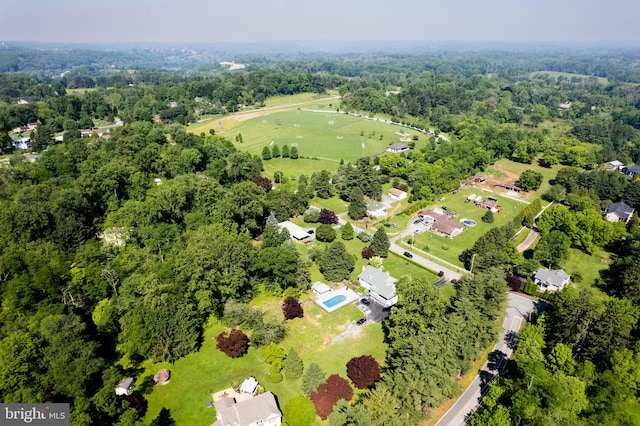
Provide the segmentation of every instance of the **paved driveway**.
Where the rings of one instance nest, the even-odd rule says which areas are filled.
[[[542,309],[545,305],[515,293],[509,293],[509,306],[502,324],[502,331],[492,353],[476,378],[444,416],[437,422],[435,426],[460,426],[465,424],[466,418],[476,410],[479,405],[488,385],[505,367],[514,349],[513,344],[523,322],[534,309]]]

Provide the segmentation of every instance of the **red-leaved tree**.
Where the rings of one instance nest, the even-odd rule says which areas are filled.
[[[353,396],[353,390],[348,381],[336,374],[335,374],[328,377],[325,383],[319,386],[316,391],[311,393],[310,398],[316,408],[316,413],[322,420],[326,420],[329,415],[332,411],[334,406],[338,400],[343,399],[350,401]]]
[[[347,364],[347,375],[358,389],[365,389],[371,387],[374,383],[380,379],[380,367],[377,361],[371,355],[365,355],[352,358]]]
[[[228,356],[234,358],[241,357],[248,352],[249,344],[249,338],[240,329],[232,329],[227,337],[224,332],[221,333],[216,337],[217,343],[216,347]]]
[[[294,318],[303,318],[304,314],[303,308],[296,298],[290,296],[285,299],[282,308],[285,320],[290,320]]]
[[[333,211],[323,208],[322,208],[320,212],[319,221],[322,224],[336,224],[340,221],[339,220],[337,216]]]
[[[376,255],[370,247],[364,247],[361,252],[362,258],[366,259],[370,259],[374,257]]]
[[[272,182],[269,178],[258,175],[255,175],[251,180],[253,183],[259,186],[264,188],[267,192],[271,191],[272,187]]]

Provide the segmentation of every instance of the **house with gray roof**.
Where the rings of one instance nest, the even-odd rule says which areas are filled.
[[[396,279],[391,277],[389,273],[381,270],[370,265],[366,265],[358,278],[361,285],[370,291],[370,296],[377,302],[385,307],[389,307],[395,305],[398,299],[396,292]]]
[[[623,202],[616,202],[610,204],[605,210],[604,219],[610,222],[624,221],[622,222],[628,223],[632,216],[635,210]]]
[[[216,410],[217,421],[210,426],[255,426],[259,425],[274,426],[280,426],[282,421],[282,414],[278,407],[275,397],[271,392],[266,392],[238,402],[232,397],[225,397],[218,400],[214,403]]]
[[[537,270],[534,276],[534,283],[537,284],[541,292],[550,291],[557,291],[561,290],[569,284],[570,277],[564,270],[560,269],[556,270],[551,270],[543,268]]]
[[[312,230],[305,229],[289,221],[285,221],[277,224],[277,225],[280,230],[287,229],[289,233],[292,240],[299,242],[308,242],[314,240],[314,231]]]
[[[405,151],[409,149],[408,145],[404,143],[396,143],[388,146],[386,150],[393,153],[397,153]]]
[[[640,165],[633,165],[635,166],[624,167],[621,169],[623,173],[631,177],[640,176]]]

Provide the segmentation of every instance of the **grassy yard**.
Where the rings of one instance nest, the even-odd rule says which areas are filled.
[[[564,72],[550,71],[535,71],[530,74],[531,77],[534,77],[538,75],[548,75],[552,78],[557,80],[558,77],[564,77],[570,79],[574,78],[587,80],[593,78],[597,79],[600,84],[606,85],[609,83],[607,77],[597,77],[589,75],[581,74],[577,74]]]
[[[143,377],[155,374],[160,368],[168,368],[173,373],[169,385],[155,387],[147,397],[149,404],[146,420],[151,422],[163,407],[169,409],[177,425],[209,425],[215,421],[215,410],[206,406],[213,392],[237,385],[250,376],[255,376],[265,389],[277,395],[281,409],[294,396],[301,394],[300,388],[301,380],[292,381],[286,379],[276,384],[268,382],[268,366],[260,360],[260,349],[251,348],[248,354],[238,359],[229,358],[215,348],[215,335],[227,330],[224,326],[214,321],[206,327],[202,349],[179,360],[174,365],[148,362],[144,364],[145,372],[137,379],[140,383]],[[374,356],[380,363],[384,363],[385,349],[381,324],[369,322],[363,326],[358,336],[334,343],[331,339],[339,334],[363,315],[354,305],[348,305],[330,314],[327,313],[306,297],[304,297],[305,318],[288,321],[288,336],[281,344],[287,350],[294,346],[307,366],[312,362],[318,363],[327,375],[337,373],[346,378],[346,362],[353,357],[368,354]],[[266,297],[260,299],[260,309],[279,313],[280,299],[273,297]]]
[[[572,277],[578,272],[581,277],[580,283],[572,280],[573,285],[579,288],[588,288],[592,290],[594,294],[604,296],[604,294],[596,285],[600,275],[600,271],[607,268],[610,263],[610,254],[602,250],[590,255],[576,249],[571,249],[570,259],[565,264],[563,269]]]
[[[526,170],[534,170],[540,172],[543,176],[543,181],[540,188],[538,190],[527,193],[521,193],[523,199],[530,201],[542,194],[550,187],[549,181],[555,178],[557,173],[563,166],[559,164],[555,165],[550,168],[539,166],[537,159],[530,164],[525,164],[516,162],[506,159],[501,159],[487,169],[487,172],[499,177],[507,177],[514,182],[518,179],[521,174]]]
[[[467,187],[456,194],[448,194],[444,201],[432,205],[427,208],[446,206],[458,213],[457,221],[463,218],[472,219],[478,224],[474,227],[467,227],[462,234],[453,239],[443,237],[427,231],[414,235],[413,245],[455,265],[464,266],[457,258],[465,249],[471,248],[477,239],[491,228],[503,225],[513,219],[526,205],[525,203],[472,187]],[[492,195],[499,199],[498,204],[502,207],[502,211],[494,214],[495,221],[491,225],[480,220],[487,210],[476,207],[473,202],[465,203],[466,198],[471,194],[475,194],[486,199]],[[409,241],[411,237],[402,240]]]

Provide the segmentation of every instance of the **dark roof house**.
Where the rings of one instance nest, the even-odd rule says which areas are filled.
[[[623,167],[622,170],[623,173],[629,176],[634,177],[638,174],[640,177],[640,165],[636,165],[628,167]]]
[[[404,143],[397,143],[390,145],[387,147],[387,151],[397,153],[397,152],[401,152],[409,149],[408,145]]]
[[[610,204],[605,210],[604,216],[606,221],[613,222],[622,221],[628,223],[634,213],[635,209],[629,206],[623,202],[616,202]]]

